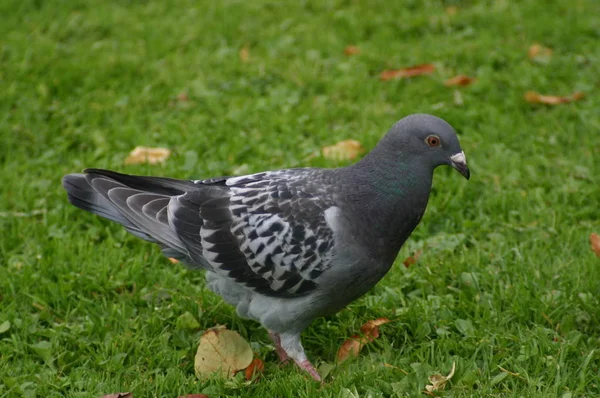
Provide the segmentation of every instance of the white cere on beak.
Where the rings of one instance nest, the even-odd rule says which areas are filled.
[[[451,156],[450,159],[453,163],[466,165],[466,158],[464,152],[461,151],[460,153],[457,153]]]

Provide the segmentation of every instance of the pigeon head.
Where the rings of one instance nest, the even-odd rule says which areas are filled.
[[[411,162],[416,160],[421,164],[429,165],[432,170],[441,165],[449,165],[461,173],[466,179],[470,179],[470,171],[467,165],[465,155],[459,143],[455,130],[445,121],[435,116],[424,114],[414,114],[400,120],[393,126],[378,146],[382,146],[384,150],[396,158]]]

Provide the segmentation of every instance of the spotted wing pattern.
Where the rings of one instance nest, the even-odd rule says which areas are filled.
[[[227,184],[231,190],[230,207],[232,215],[231,231],[239,243],[239,247],[252,271],[268,282],[271,290],[279,295],[300,295],[316,288],[316,280],[330,265],[334,240],[333,234],[325,219],[325,211],[335,205],[321,185],[311,181],[311,170],[294,170],[288,171],[270,172],[228,179]]]

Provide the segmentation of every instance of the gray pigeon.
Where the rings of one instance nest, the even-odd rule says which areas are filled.
[[[373,150],[360,161],[347,167],[332,169],[302,168],[263,172],[245,176],[190,180],[126,175],[99,169],[86,169],[83,174],[68,174],[61,181],[73,205],[120,224],[136,236],[159,245],[166,256],[178,259],[192,267],[205,269],[208,287],[237,309],[239,315],[259,322],[267,329],[281,360],[291,359],[315,379],[320,381],[320,376],[308,359],[301,344],[301,332],[317,317],[335,313],[370,290],[390,269],[401,247],[422,218],[429,198],[434,168],[441,165],[451,165],[469,180],[470,173],[454,129],[441,118],[416,113],[397,122]]]

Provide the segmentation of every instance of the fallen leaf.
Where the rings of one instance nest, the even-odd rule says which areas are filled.
[[[245,376],[246,380],[253,380],[254,378],[258,378],[260,374],[264,371],[264,364],[262,360],[258,358],[254,358],[250,364],[245,370]]]
[[[350,45],[350,46],[345,47],[344,52],[345,55],[348,56],[356,55],[360,53],[360,49],[359,47]]]
[[[191,313],[186,311],[177,318],[176,323],[176,330],[195,330],[200,329],[200,323],[196,319]]]
[[[246,45],[239,50],[239,56],[240,60],[242,63],[246,63],[250,61],[250,52],[248,47]]]
[[[358,155],[364,152],[364,149],[359,141],[350,139],[341,141],[333,145],[324,147],[322,148],[322,152],[324,157],[330,160],[341,161],[351,160],[355,159]]]
[[[535,44],[531,45],[528,51],[528,56],[531,60],[542,63],[548,63],[552,55],[553,50],[549,48],[543,46],[538,43],[533,43]]]
[[[452,367],[450,372],[447,376],[443,376],[438,374],[436,374],[429,376],[429,382],[432,384],[425,387],[427,392],[432,396],[431,392],[444,390],[446,384],[453,376],[455,372],[455,362],[453,362]]]
[[[189,394],[187,395],[177,397],[179,398],[209,398],[209,396],[204,394]]]
[[[526,102],[535,103],[539,103],[543,104],[554,105],[576,101],[584,98],[584,94],[581,92],[576,92],[569,96],[564,97],[556,96],[542,95],[536,92],[528,91],[525,95]]]
[[[125,164],[139,164],[146,163],[151,164],[164,163],[170,155],[171,151],[165,148],[154,148],[148,147],[138,146],[133,149],[125,160]]]
[[[371,320],[362,325],[360,329],[361,335],[355,335],[343,342],[338,351],[336,357],[338,362],[342,362],[352,356],[358,356],[359,353],[366,344],[373,341],[379,337],[379,333],[378,326],[391,322],[388,318],[379,318],[374,320]]]
[[[183,92],[179,94],[178,94],[176,98],[178,102],[185,102],[189,101],[189,97],[187,93]]]
[[[173,264],[178,264],[180,261],[174,258],[168,258],[169,261]]]
[[[199,346],[195,358],[195,369],[196,375],[200,378],[206,377],[218,372],[224,377],[231,377],[237,372],[248,367],[252,361],[253,357],[253,353],[250,346],[239,334],[224,327],[216,327],[208,330],[201,336]]]
[[[117,392],[119,393],[114,393],[106,395],[105,395],[101,398],[133,398],[133,394],[130,392]]]
[[[448,15],[455,15],[458,11],[458,7],[454,6],[447,6],[445,10]]]
[[[464,75],[458,75],[448,79],[444,82],[445,86],[465,86],[469,85],[475,81],[477,79]]]
[[[407,268],[412,265],[415,264],[418,259],[421,255],[423,250],[419,249],[413,255],[408,257],[403,261],[403,265]]]
[[[422,64],[420,65],[414,66],[406,68],[393,70],[385,70],[380,74],[380,78],[382,81],[386,81],[394,79],[404,78],[422,75],[434,73],[436,67],[432,64]]]
[[[595,233],[591,233],[589,239],[591,246],[592,249],[596,255],[596,256],[600,257],[600,235],[599,235]]]
[[[10,321],[7,320],[0,324],[0,334],[7,332],[10,329],[11,325]]]

